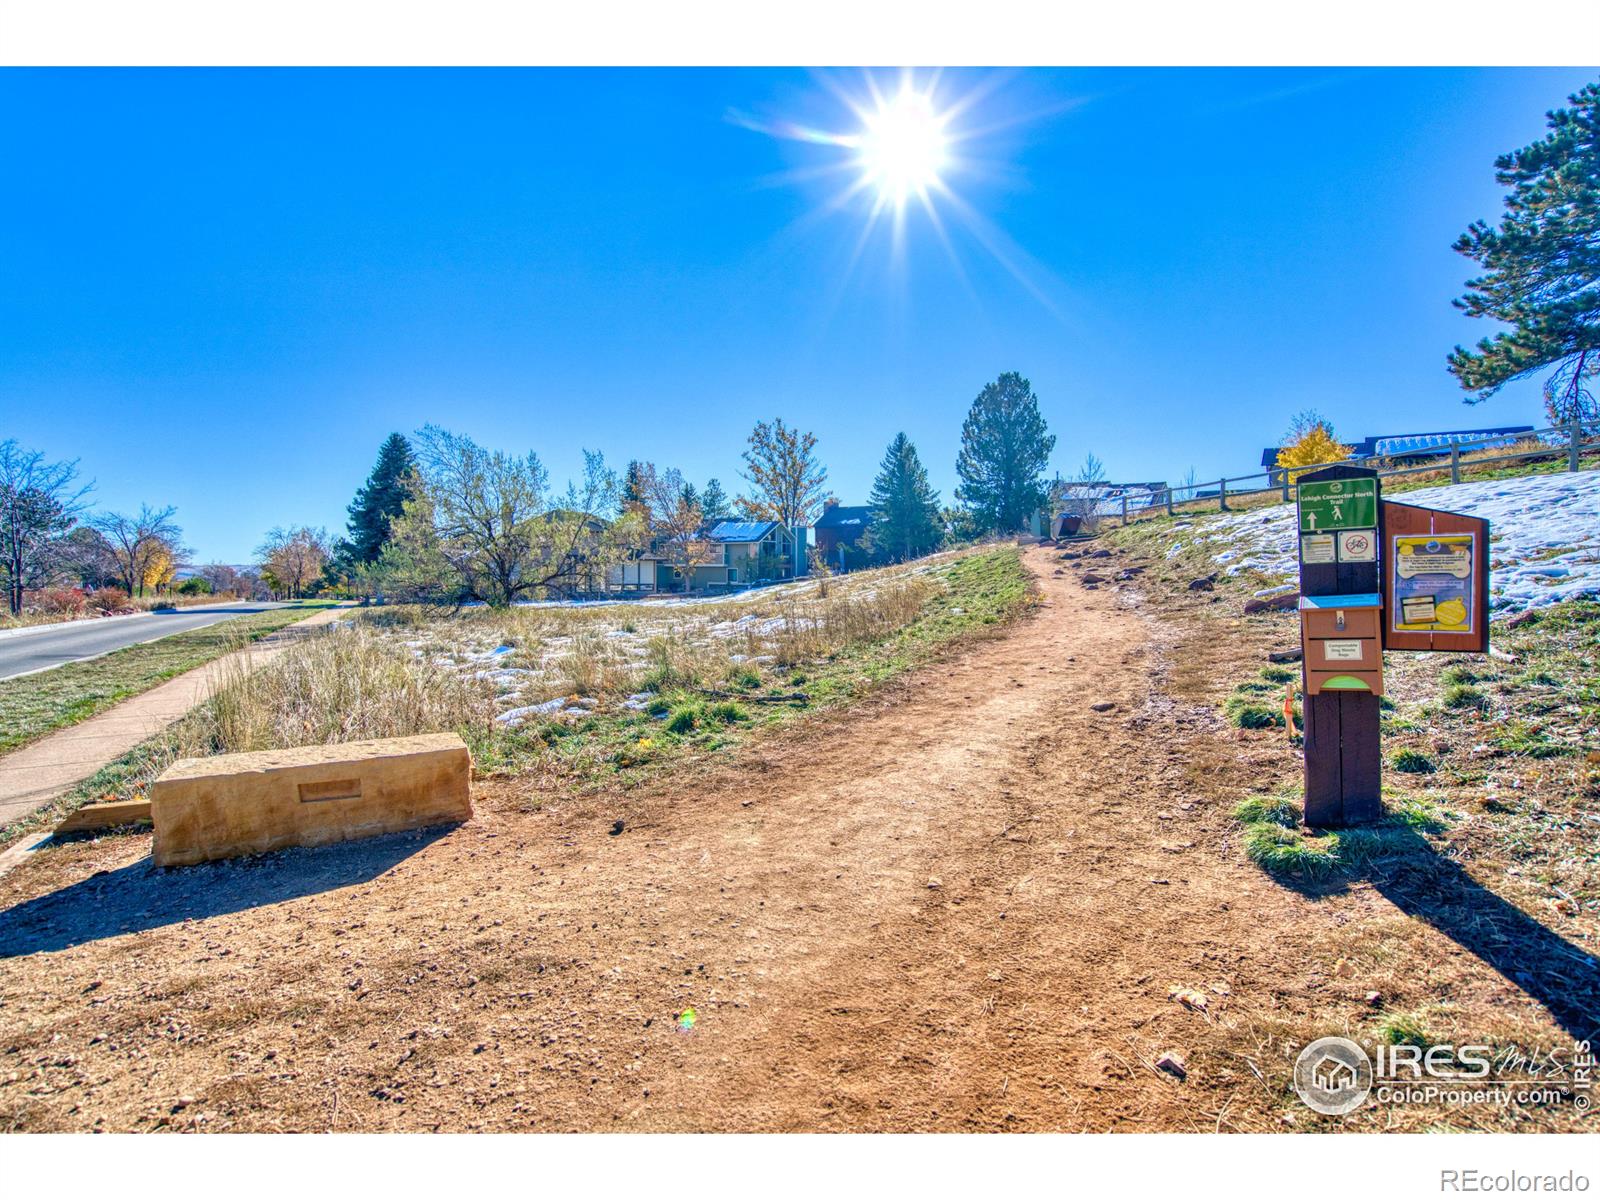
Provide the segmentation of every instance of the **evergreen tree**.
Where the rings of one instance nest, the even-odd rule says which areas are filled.
[[[1024,528],[1029,517],[1046,503],[1047,491],[1044,473],[1056,439],[1049,434],[1028,380],[1010,371],[986,386],[975,400],[964,423],[957,469],[960,480],[955,497],[972,513],[974,525],[983,532],[1011,533]]]
[[[938,493],[932,488],[914,445],[902,431],[891,442],[882,461],[870,495],[873,520],[871,535],[875,546],[894,560],[904,561],[927,553],[938,545],[943,534]]]
[[[691,483],[685,482],[680,493],[681,504],[699,511],[703,511],[702,502],[697,491]]]
[[[1482,266],[1486,273],[1467,282],[1468,293],[1454,303],[1470,316],[1491,318],[1512,327],[1479,342],[1475,353],[1458,346],[1449,358],[1449,368],[1463,387],[1477,393],[1468,403],[1484,401],[1506,383],[1545,368],[1556,368],[1544,385],[1547,413],[1555,423],[1594,418],[1598,412],[1589,386],[1600,373],[1600,158],[1600,83],[1591,84],[1569,98],[1570,107],[1547,114],[1549,134],[1541,141],[1496,159],[1496,181],[1512,189],[1505,199],[1505,212],[1498,229],[1476,221],[1453,247]]]
[[[622,490],[621,502],[625,511],[641,511],[648,508],[648,499],[645,493],[645,465],[638,460],[631,460],[628,464],[625,472]]]
[[[365,484],[360,488],[348,509],[349,519],[347,537],[339,546],[338,555],[342,567],[348,570],[376,562],[389,538],[391,522],[400,515],[410,492],[409,478],[416,472],[417,464],[409,441],[400,433],[392,433],[381,446],[377,461]]]
[[[700,498],[700,503],[705,521],[712,523],[727,519],[730,514],[730,504],[719,479],[713,478],[708,481]]]

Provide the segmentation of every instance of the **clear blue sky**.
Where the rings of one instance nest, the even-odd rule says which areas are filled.
[[[950,126],[961,139],[947,182],[986,226],[980,237],[945,204],[946,245],[921,211],[909,209],[899,250],[882,223],[863,244],[868,194],[832,207],[845,151],[763,132],[789,124],[850,133],[859,125],[833,89],[864,95],[861,72],[725,71],[1,71],[0,82],[0,435],[81,462],[102,507],[173,502],[199,560],[247,561],[266,527],[310,522],[336,531],[385,434],[435,421],[496,447],[537,450],[559,481],[578,470],[586,446],[619,466],[636,456],[738,489],[739,452],[755,418],[779,416],[816,432],[838,496],[862,502],[888,439],[905,429],[949,500],[962,416],[982,384],[1008,369],[1031,378],[1067,472],[1092,450],[1116,479],[1249,473],[1295,411],[1315,406],[1346,436],[1542,420],[1533,383],[1471,409],[1443,365],[1448,349],[1491,331],[1450,307],[1472,265],[1449,248],[1469,220],[1499,215],[1493,156],[1541,136],[1544,112],[1596,74],[1593,70],[1214,70],[945,72],[934,89],[940,104],[978,93]]]

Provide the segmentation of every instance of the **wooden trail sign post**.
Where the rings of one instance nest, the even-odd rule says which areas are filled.
[[[1381,817],[1380,699],[1383,694],[1383,649],[1488,652],[1488,521],[1458,514],[1383,501],[1376,471],[1340,465],[1300,475],[1297,485],[1305,764],[1305,822],[1320,827],[1365,823]]]

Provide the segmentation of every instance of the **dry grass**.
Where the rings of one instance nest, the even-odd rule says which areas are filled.
[[[944,588],[939,571],[957,556],[941,556],[917,564],[791,584],[703,602],[664,601],[579,605],[531,605],[502,610],[431,611],[413,606],[367,610],[359,618],[362,626],[421,661],[493,683],[502,709],[511,710],[567,696],[606,699],[649,691],[716,686],[739,674],[779,671],[836,655],[849,648],[883,638],[913,622],[931,597]]]
[[[492,691],[484,684],[416,658],[392,642],[364,629],[332,630],[291,649],[263,670],[247,675],[242,666],[183,727],[185,734],[178,749],[187,755],[237,752],[411,735],[471,727],[487,728],[493,716]]]
[[[478,768],[487,774],[528,776],[546,783],[600,784],[665,769],[681,753],[719,750],[750,730],[849,700],[959,639],[997,629],[1027,605],[1028,582],[1013,549],[938,556],[918,563],[830,580],[825,593],[812,581],[712,601],[446,610],[402,606],[365,610],[356,619],[323,629],[252,676],[228,679],[212,700],[62,797],[31,822],[60,817],[86,801],[137,797],[172,761],[184,757],[455,730],[467,740]],[[670,713],[698,705],[707,718],[668,730]]]

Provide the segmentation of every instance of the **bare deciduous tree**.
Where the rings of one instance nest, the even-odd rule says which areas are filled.
[[[109,512],[97,515],[90,523],[105,536],[115,560],[118,578],[129,595],[144,595],[145,580],[154,562],[164,555],[177,563],[190,553],[181,545],[182,531],[173,519],[176,509],[172,505],[157,510],[144,503],[135,515]]]
[[[639,467],[638,488],[648,515],[651,536],[656,548],[682,571],[685,591],[692,585],[694,568],[716,561],[720,553],[720,546],[705,536],[703,508],[676,468],[658,472],[652,463],[641,463]]]
[[[23,449],[14,439],[0,441],[0,576],[6,588],[7,604],[13,614],[21,613],[24,590],[45,585],[55,567],[59,540],[76,524],[89,486],[76,486],[77,462],[48,462],[40,452]]]
[[[599,586],[610,566],[641,544],[646,522],[634,511],[613,519],[620,491],[616,474],[606,468],[602,454],[586,452],[582,485],[570,484],[564,496],[550,493],[546,470],[532,451],[521,457],[485,449],[465,436],[427,425],[416,438],[423,471],[412,498],[391,526],[393,547],[385,549],[375,581],[401,580],[409,592],[452,591],[458,596],[501,606],[541,592],[572,592]]]
[[[262,576],[280,593],[289,598],[299,598],[321,575],[332,553],[326,529],[301,526],[297,528],[276,527],[269,531],[263,543],[257,550]]]
[[[827,471],[815,454],[816,437],[810,433],[788,428],[781,418],[772,423],[758,422],[749,437],[749,444],[743,456],[746,467],[741,476],[752,485],[753,496],[738,499],[740,510],[750,519],[776,521],[789,528],[808,523],[826,497]]]
[[[1071,479],[1063,480],[1059,475],[1052,487],[1054,510],[1080,518],[1082,532],[1093,532],[1098,524],[1101,504],[1105,497],[1106,475],[1103,464],[1093,453],[1088,453],[1082,465]]]

